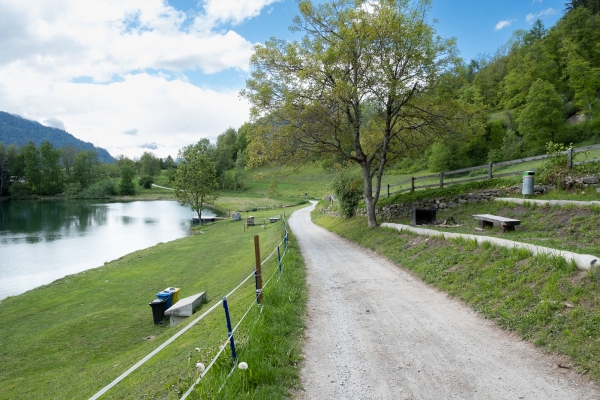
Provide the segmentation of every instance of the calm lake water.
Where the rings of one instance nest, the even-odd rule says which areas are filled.
[[[28,290],[51,282],[62,277],[96,267],[134,251],[186,236],[191,226],[191,219],[195,213],[173,201],[102,202],[94,201],[1,201],[0,206],[0,300],[8,296],[20,294]],[[202,216],[215,216],[213,210],[204,209]]]

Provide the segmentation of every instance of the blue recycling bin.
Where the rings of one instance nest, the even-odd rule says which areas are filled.
[[[172,292],[170,291],[162,291],[156,294],[156,296],[160,299],[164,299],[166,302],[166,309],[169,309],[172,305]]]

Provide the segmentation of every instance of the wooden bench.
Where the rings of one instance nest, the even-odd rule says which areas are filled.
[[[184,320],[189,317],[206,302],[206,292],[202,292],[197,294],[181,299],[176,303],[166,310],[164,314],[170,317],[170,326],[173,326]]]
[[[486,227],[491,227],[495,224],[498,224],[500,233],[507,231],[514,231],[516,225],[520,225],[521,221],[519,220],[513,219],[487,214],[472,215],[477,220],[479,220],[479,228],[483,229]]]
[[[272,217],[270,218],[269,219],[270,223],[275,223],[279,221],[281,219],[278,217]]]

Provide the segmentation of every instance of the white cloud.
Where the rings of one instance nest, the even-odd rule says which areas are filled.
[[[43,121],[43,122],[46,126],[63,130],[66,130],[65,127],[64,123],[60,120],[56,118],[49,118]]]
[[[554,15],[558,12],[552,8],[548,8],[548,9],[542,11],[534,14],[532,13],[527,14],[526,19],[527,23],[532,23],[538,19],[542,19],[549,16]]]
[[[206,0],[201,3],[205,11],[204,15],[198,17],[196,23],[197,27],[207,23],[211,28],[214,23],[220,22],[231,23],[235,25],[239,24],[251,18],[258,16],[263,8],[282,0],[247,0],[243,1],[235,0]]]
[[[237,97],[239,88],[219,91],[198,87],[188,81],[185,72],[198,70],[206,74],[232,69],[245,73],[249,71],[249,60],[253,44],[232,30],[219,30],[220,23],[238,24],[258,15],[262,9],[279,0],[207,0],[198,5],[204,8],[185,13],[170,6],[163,0],[56,0],[49,2],[34,0],[0,0],[0,110],[16,114],[54,126],[69,126],[69,132],[81,139],[106,148],[111,154],[140,155],[141,145],[155,143],[158,156],[176,155],[178,149],[203,137],[214,139],[229,126],[240,126],[248,117],[248,105]]]
[[[509,27],[512,23],[516,21],[515,19],[511,19],[509,20],[503,20],[498,22],[495,26],[495,30],[500,30],[504,28]]]
[[[122,132],[123,134],[133,136],[137,136],[137,135],[139,131],[137,128],[133,128]]]

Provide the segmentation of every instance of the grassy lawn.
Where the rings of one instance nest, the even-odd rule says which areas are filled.
[[[330,217],[317,209],[313,214],[313,220],[320,225],[346,238],[389,258],[400,267],[409,270],[424,281],[462,300],[486,318],[490,318],[505,329],[515,331],[523,338],[532,342],[544,350],[570,357],[569,364],[581,372],[586,373],[596,381],[600,381],[600,269],[584,273],[560,258],[532,256],[528,251],[502,248],[486,244],[479,246],[471,241],[448,241],[438,238],[427,238],[386,228],[369,229],[364,218],[343,219]]]
[[[254,270],[253,235],[260,235],[263,260],[283,238],[282,222],[245,230],[241,222],[223,221],[199,229],[198,234],[135,252],[97,268],[64,278],[21,295],[4,299],[0,304],[0,313],[3,323],[0,333],[0,398],[88,398],[106,385],[185,326],[188,321],[171,328],[168,323],[155,327],[149,303],[165,287],[173,286],[181,288],[180,298],[203,291],[207,292],[209,302],[195,316],[219,300]],[[289,261],[290,277],[285,286],[295,296],[265,293],[265,313],[259,314],[256,308],[250,312],[249,325],[243,325],[239,341],[242,356],[247,354],[252,374],[243,397],[270,398],[271,393],[285,393],[298,382],[294,366],[298,359],[298,337],[301,333],[304,304],[304,285],[302,261],[293,246]],[[106,394],[104,398],[178,398],[191,376],[190,364],[200,361],[207,365],[227,336],[223,308],[218,308]],[[254,299],[254,279],[251,280],[228,299],[233,323],[237,322]],[[278,350],[268,342],[256,342],[263,327],[269,339],[282,344]],[[216,377],[231,364],[226,351],[215,371]],[[265,276],[276,270],[275,256],[264,266]],[[275,215],[272,211],[252,213],[260,220]],[[281,327],[265,327],[274,320],[280,320]],[[216,394],[216,389],[207,383],[203,388]],[[212,384],[220,386],[221,382],[207,376]],[[293,311],[287,320],[280,317],[289,311]],[[279,284],[271,283],[273,291]]]
[[[494,201],[459,205],[451,209],[438,211],[437,216],[438,222],[449,221],[448,227],[433,226],[425,226],[425,228],[443,231],[497,237],[580,253],[600,256],[600,237],[597,233],[597,227],[600,222],[600,207],[592,206],[583,208],[572,206],[538,206],[534,204],[524,206],[506,202]],[[515,231],[500,234],[497,227],[483,231],[477,230],[478,222],[471,216],[475,214],[491,214],[521,220],[521,225],[517,226]],[[389,221],[405,224],[410,224],[410,217]]]

